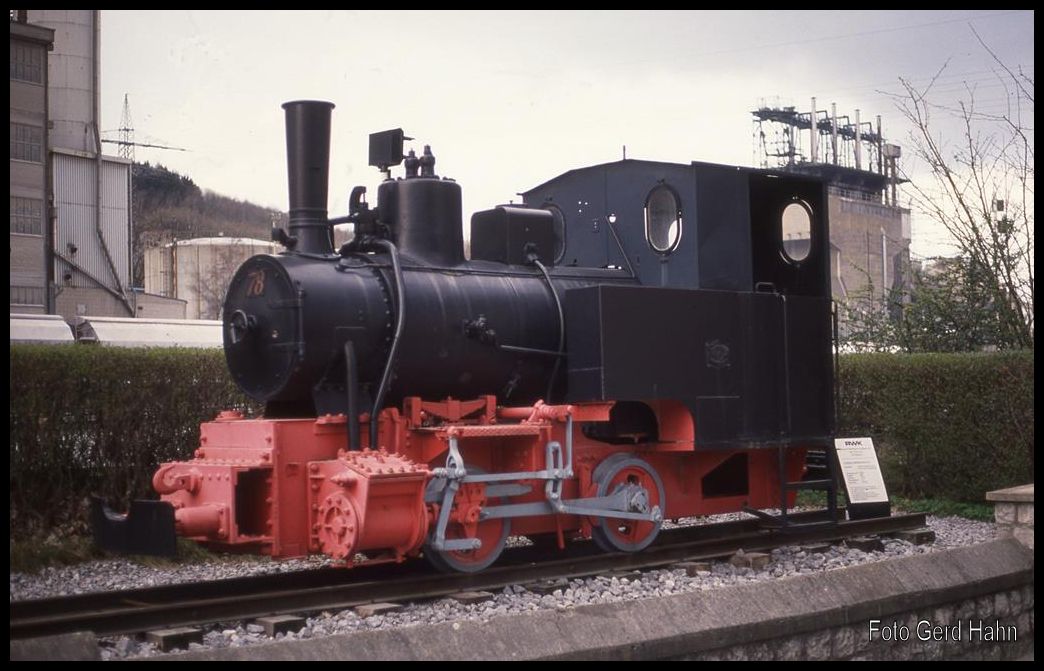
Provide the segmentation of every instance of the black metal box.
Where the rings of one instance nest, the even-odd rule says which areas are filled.
[[[509,206],[498,206],[494,209],[473,213],[471,224],[471,259],[514,264],[526,264],[528,250],[535,252],[540,261],[548,265],[554,262],[554,246],[553,215],[549,210]]]

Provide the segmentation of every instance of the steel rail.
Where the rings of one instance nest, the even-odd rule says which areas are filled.
[[[475,574],[434,574],[421,562],[364,566],[351,570],[335,568],[142,589],[10,602],[10,639],[16,639],[78,631],[92,631],[99,635],[135,633],[157,628],[198,625],[281,614],[340,609],[376,602],[432,599],[467,590],[497,590],[509,585],[592,575],[609,571],[659,567],[680,561],[724,557],[739,551],[762,551],[789,544],[831,541],[867,534],[883,534],[925,526],[925,513],[837,523],[833,526],[787,531],[766,528],[756,519],[663,530],[657,543],[637,554],[603,553],[591,543],[572,543],[565,552],[547,561],[547,548],[525,547],[507,549],[496,566]],[[794,515],[793,520],[815,519],[819,512]]]

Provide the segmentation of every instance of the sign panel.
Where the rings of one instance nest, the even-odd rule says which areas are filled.
[[[870,437],[842,438],[835,439],[837,457],[845,482],[849,502],[853,504],[876,503],[888,503],[888,497],[876,453]]]

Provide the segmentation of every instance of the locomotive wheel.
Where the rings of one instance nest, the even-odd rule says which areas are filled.
[[[636,485],[644,490],[647,502],[636,502],[634,512],[647,512],[659,505],[662,514],[666,499],[661,479],[653,467],[641,458],[625,453],[609,456],[595,469],[593,480],[597,485],[596,497],[609,496],[629,485]],[[592,525],[592,539],[605,552],[637,552],[647,547],[657,536],[662,524],[662,519],[656,522],[607,518],[597,518]]]
[[[502,518],[479,521],[478,516],[482,506],[500,504],[499,499],[487,500],[485,496],[485,483],[466,483],[461,486],[453,500],[453,509],[445,534],[447,540],[478,538],[482,544],[478,549],[450,551],[433,549],[430,544],[425,545],[424,554],[430,564],[440,571],[448,573],[457,572],[469,573],[483,570],[498,559],[504,548],[510,532],[510,519]],[[484,472],[479,469],[470,469],[469,472],[477,474]],[[430,532],[434,534],[435,524]]]

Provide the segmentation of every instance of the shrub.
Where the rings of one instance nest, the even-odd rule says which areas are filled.
[[[229,376],[221,350],[136,349],[83,346],[12,345],[10,388],[10,518],[12,535],[85,530],[85,498],[95,492],[125,507],[132,498],[153,497],[150,480],[159,462],[190,458],[198,444],[200,424],[227,408],[256,413],[260,408],[240,393]],[[975,354],[850,354],[841,357],[839,435],[874,437],[890,492],[901,496],[981,502],[986,491],[1030,482],[1033,476],[1033,352],[1004,352]]]
[[[986,491],[1033,482],[1033,351],[1011,351],[988,353],[934,354],[858,354],[841,356],[839,436],[872,436],[877,447],[888,491],[913,498],[936,498],[982,503]]]
[[[133,498],[153,496],[150,479],[158,463],[190,457],[198,444],[200,423],[231,407],[245,411],[256,409],[231,381],[221,350],[113,348],[94,346],[12,345],[10,384],[10,509],[12,532],[69,527],[69,522],[84,522],[84,499],[93,492],[124,506]]]

